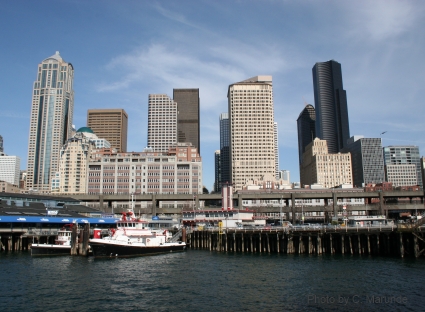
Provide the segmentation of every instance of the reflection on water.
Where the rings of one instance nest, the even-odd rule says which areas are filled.
[[[341,311],[345,310],[402,311],[406,310],[421,311],[425,302],[423,280],[425,265],[424,259],[408,260],[389,258],[367,258],[348,256],[318,256],[230,254],[202,251],[190,251],[183,253],[175,253],[155,256],[98,260],[79,257],[41,257],[33,258],[27,253],[0,254],[1,277],[0,290],[0,311],[114,311],[263,311]]]

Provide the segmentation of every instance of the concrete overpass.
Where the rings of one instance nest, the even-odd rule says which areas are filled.
[[[295,200],[300,199],[323,199],[325,204],[322,206],[302,206],[304,212],[315,211],[333,212],[334,216],[342,207],[338,207],[338,199],[347,198],[364,198],[367,204],[363,205],[347,206],[347,211],[354,210],[376,211],[382,215],[387,214],[391,210],[395,211],[419,209],[421,212],[424,208],[424,191],[415,191],[365,192],[361,189],[335,189],[317,190],[295,189],[296,190],[252,191],[242,191],[233,195],[234,205],[234,209],[244,209],[243,204],[243,200],[275,200],[282,201],[282,207],[250,207],[250,209],[260,212],[279,212],[281,210],[289,215],[292,211],[293,222],[295,217],[295,212],[301,212],[301,207],[295,205]],[[184,208],[159,208],[158,202],[193,202],[194,207],[200,207],[199,202],[203,200],[206,204],[205,209],[210,209],[212,202],[218,203],[221,199],[221,194],[134,194],[133,199],[138,202],[147,202],[149,208],[141,208],[140,212],[146,214],[180,214]],[[83,195],[69,195],[83,203],[99,203],[101,210],[108,212],[112,212],[112,202],[131,203],[131,194],[109,194],[91,195],[85,194]],[[371,205],[372,199],[376,199],[377,203]],[[331,204],[329,199],[333,199]]]

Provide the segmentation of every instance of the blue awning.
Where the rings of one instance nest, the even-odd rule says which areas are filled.
[[[41,217],[23,216],[0,216],[0,223],[48,223],[63,224],[76,223],[83,224],[81,223],[100,224],[114,224],[120,219],[116,218],[86,218],[64,217],[57,217],[45,216]]]

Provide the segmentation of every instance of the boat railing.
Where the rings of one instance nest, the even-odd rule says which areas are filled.
[[[168,242],[176,242],[180,240],[182,235],[182,228],[180,228],[169,240]]]
[[[47,230],[45,229],[35,229],[29,228],[27,232],[25,234],[26,236],[31,235],[58,235],[58,230],[54,229]]]

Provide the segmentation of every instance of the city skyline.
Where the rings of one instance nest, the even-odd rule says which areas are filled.
[[[43,6],[20,1],[6,2],[0,15],[1,30],[6,46],[0,52],[3,61],[0,76],[0,89],[2,108],[0,116],[0,133],[4,140],[4,153],[21,157],[21,169],[26,169],[32,85],[34,81],[34,69],[40,61],[57,51],[75,67],[74,87],[75,97],[73,124],[78,128],[86,124],[87,110],[91,108],[123,108],[129,115],[128,151],[141,151],[147,144],[147,94],[171,93],[174,88],[199,88],[201,156],[205,165],[204,184],[211,191],[214,181],[214,151],[220,148],[220,136],[217,121],[219,114],[227,110],[227,87],[233,82],[257,75],[273,75],[275,119],[278,125],[280,169],[290,170],[292,181],[299,181],[297,134],[296,120],[305,103],[314,103],[311,69],[315,63],[334,59],[343,65],[344,90],[347,90],[350,121],[350,135],[362,135],[366,138],[382,138],[382,145],[417,145],[423,153],[425,145],[422,133],[425,128],[420,117],[425,113],[420,96],[424,93],[422,56],[425,50],[425,43],[421,31],[425,22],[425,4],[415,2],[383,1],[347,3],[331,2],[324,6],[320,1],[306,5],[302,3],[254,2],[245,3],[229,2],[224,6],[212,1],[195,2],[187,1],[188,5],[160,1],[153,3],[122,1],[85,2],[79,1],[45,1]],[[50,39],[43,42],[37,39],[40,32],[47,34]],[[59,17],[61,27],[54,27]]]

